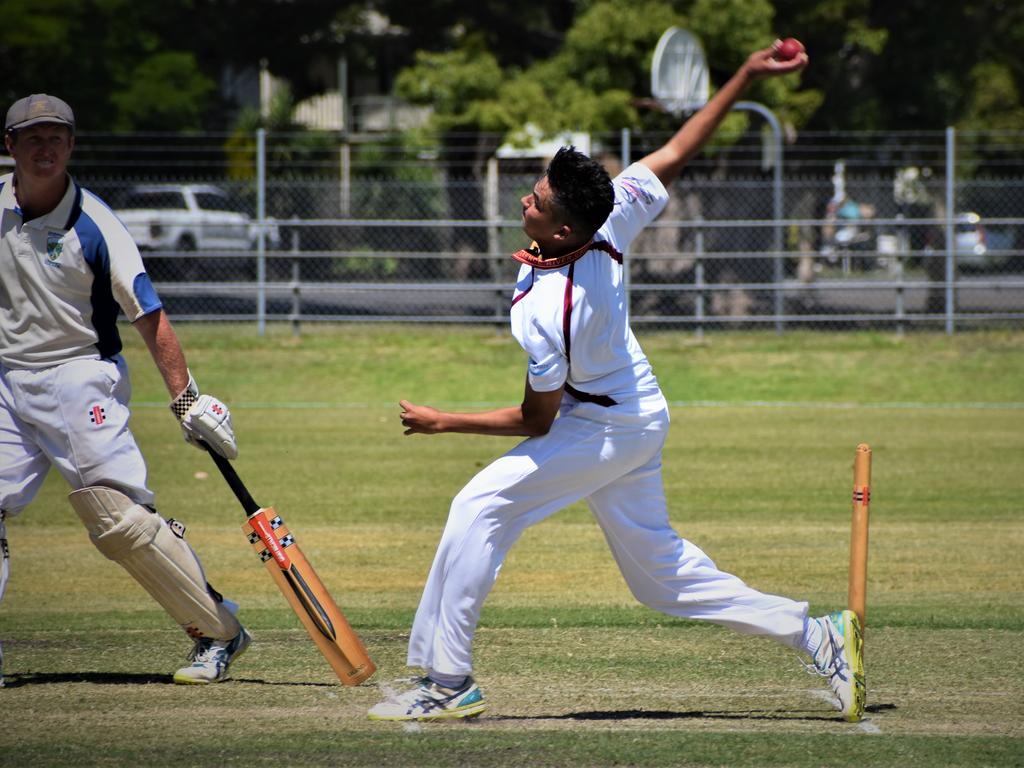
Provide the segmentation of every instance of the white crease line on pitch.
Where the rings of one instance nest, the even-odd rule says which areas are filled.
[[[756,408],[848,410],[862,409],[911,410],[1024,410],[1024,402],[955,402],[945,403],[899,402],[862,403],[801,401],[668,401],[671,408]],[[340,410],[397,407],[397,403],[381,402],[267,402],[231,402],[231,407],[235,409],[306,410]],[[442,406],[465,408],[489,408],[502,406],[508,403],[488,402],[465,402],[446,401],[437,403]],[[167,408],[167,402],[139,401],[132,404],[137,408]]]
[[[699,401],[669,401],[670,407],[746,408],[829,409],[845,410],[858,409],[897,409],[920,410],[936,409],[943,410],[1017,410],[1024,409],[1024,402],[963,402],[933,403],[908,401],[864,403],[807,401],[723,401],[701,400]]]
[[[816,690],[808,690],[807,693],[814,698],[821,700],[834,707],[836,702],[834,694],[828,691],[815,689]],[[867,717],[856,724],[858,729],[869,734],[879,734],[883,731]]]

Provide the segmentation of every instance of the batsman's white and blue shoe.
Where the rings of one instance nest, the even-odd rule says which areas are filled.
[[[251,636],[243,627],[237,636],[229,641],[216,640],[211,638],[201,638],[196,641],[189,657],[192,661],[191,665],[179,669],[172,678],[175,684],[205,684],[222,681],[227,678],[230,664],[244,653],[251,642]]]
[[[480,715],[485,709],[482,691],[470,676],[458,690],[442,687],[428,677],[422,677],[415,687],[403,693],[397,694],[370,709],[367,716],[372,720],[395,721],[407,721],[412,720],[423,721],[474,717]]]
[[[823,639],[813,659],[813,665],[808,666],[809,671],[827,678],[830,686],[837,698],[837,707],[848,722],[858,722],[863,718],[866,702],[866,687],[863,657],[863,636],[859,620],[855,612],[844,609],[816,619],[823,632]]]

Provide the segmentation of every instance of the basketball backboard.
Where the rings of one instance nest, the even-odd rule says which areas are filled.
[[[705,55],[699,39],[691,33],[678,27],[671,27],[663,33],[657,44],[652,61],[651,72],[651,90],[654,97],[666,110],[674,114],[697,111],[707,102],[709,95],[709,78]]]

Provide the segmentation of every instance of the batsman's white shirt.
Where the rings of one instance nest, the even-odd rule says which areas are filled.
[[[9,368],[43,368],[72,360],[114,356],[122,348],[115,321],[120,308],[131,322],[161,306],[144,268],[138,249],[124,226],[101,200],[69,178],[68,189],[57,207],[45,216],[24,222],[16,200],[12,175],[0,177],[0,318],[0,363]]]
[[[408,664],[453,676],[472,672],[471,646],[480,611],[510,548],[526,528],[581,498],[588,503],[633,594],[645,605],[674,616],[711,621],[745,633],[765,635],[796,648],[801,641],[808,604],[755,591],[736,577],[722,571],[696,545],[679,537],[669,522],[661,475],[661,454],[669,424],[668,408],[650,365],[629,326],[622,259],[632,240],[665,206],[669,194],[649,168],[634,163],[614,180],[615,209],[587,247],[557,260],[545,260],[529,250],[514,255],[522,263],[512,300],[511,329],[528,355],[528,381],[535,391],[551,391],[567,385],[560,412],[547,435],[527,439],[476,475],[454,499],[411,631]]]
[[[68,177],[68,190],[53,212],[26,222],[16,200],[12,175],[0,176],[0,508],[15,514],[30,502],[53,464],[74,489],[98,483],[118,488],[139,503],[152,504],[144,462],[128,426],[130,386],[115,318],[121,310],[132,321],[161,307],[137,249],[124,226],[101,200]]]

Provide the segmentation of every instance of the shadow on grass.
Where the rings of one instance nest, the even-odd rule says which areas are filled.
[[[88,672],[68,673],[9,673],[5,676],[3,686],[7,688],[15,688],[32,685],[83,683],[102,685],[173,685],[172,675],[163,674]],[[335,687],[335,683],[278,681],[271,682],[259,679],[233,677],[223,682],[265,685],[270,686]]]
[[[672,720],[701,719],[746,720],[805,720],[824,721],[837,719],[831,715],[810,715],[794,716],[790,713],[762,712],[722,712],[698,710],[687,711],[639,710],[584,711],[555,715],[528,715],[490,716],[487,720],[535,720],[539,721],[548,720],[614,721],[637,719],[644,720]]]
[[[762,711],[735,712],[695,710],[685,711],[649,710],[626,709],[628,710],[604,710],[575,712],[556,715],[493,715],[488,717],[488,721],[497,720],[519,721],[536,720],[620,721],[633,719],[648,720],[667,720],[706,719],[710,720],[827,721],[841,720],[838,714],[797,714],[790,712]],[[877,704],[866,707],[868,714],[898,708],[893,704]]]
[[[129,685],[172,684],[171,676],[165,675],[130,673],[83,672],[73,673],[8,673],[5,677],[4,686],[8,688],[15,688],[30,685],[62,684],[73,683],[86,683],[106,685]]]

